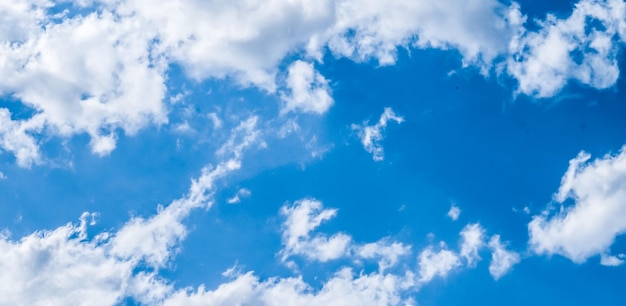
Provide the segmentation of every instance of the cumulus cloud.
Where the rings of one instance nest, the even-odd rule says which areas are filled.
[[[360,246],[356,246],[355,249],[356,256],[365,259],[379,259],[379,271],[383,272],[387,269],[394,266],[398,263],[400,258],[409,255],[411,252],[411,245],[405,245],[399,242],[391,240],[387,238],[384,238],[374,243],[367,243]]]
[[[410,272],[404,275],[382,274],[377,273],[356,275],[351,268],[343,268],[338,271],[328,280],[324,282],[321,290],[315,290],[300,277],[292,277],[266,280],[262,281],[251,272],[239,275],[231,281],[223,284],[214,290],[207,290],[203,287],[196,289],[180,290],[165,300],[162,305],[296,305],[414,305],[411,299],[407,299],[403,296],[407,289],[413,286],[413,276]]]
[[[297,60],[289,68],[286,84],[289,94],[282,96],[286,104],[281,112],[298,111],[321,114],[325,113],[333,103],[333,99],[331,96],[327,80],[318,72],[314,69],[313,64]]]
[[[492,258],[489,267],[489,271],[493,278],[497,280],[510,271],[513,266],[520,262],[520,256],[515,252],[506,250],[505,246],[500,242],[500,235],[494,235],[490,240],[488,245],[492,252]]]
[[[70,223],[53,230],[38,231],[17,241],[10,240],[4,235],[0,235],[0,267],[3,272],[0,276],[0,304],[15,305],[65,305],[70,304],[113,305],[129,297],[146,304],[154,304],[161,301],[174,291],[172,287],[158,275],[159,269],[164,267],[177,252],[180,243],[188,233],[183,221],[194,208],[211,207],[215,181],[240,168],[241,151],[252,144],[249,138],[241,137],[248,140],[245,146],[233,146],[237,152],[233,151],[230,158],[212,167],[205,167],[200,176],[192,181],[188,193],[165,207],[159,207],[158,213],[149,218],[135,217],[115,232],[103,232],[90,239],[87,235],[87,226],[93,223],[94,214],[83,214],[78,225]],[[237,128],[232,133],[241,133]]]
[[[352,124],[352,129],[357,131],[358,135],[365,150],[373,155],[374,161],[380,161],[384,160],[384,149],[380,143],[384,137],[382,133],[390,120],[400,124],[404,122],[404,118],[396,115],[391,108],[385,108],[377,123],[369,126],[366,120],[362,125]]]
[[[626,5],[620,0],[597,1],[593,0],[582,0],[576,4],[571,15],[564,19],[560,19],[550,13],[545,20],[538,21],[539,29],[535,31],[528,31],[521,26],[518,34],[510,43],[510,55],[507,65],[507,72],[519,82],[518,92],[539,97],[550,97],[554,95],[566,85],[569,80],[574,80],[598,89],[608,88],[614,84],[619,76],[618,55],[626,33]]]
[[[379,270],[374,272],[356,271],[354,266],[341,266],[318,287],[305,281],[302,275],[273,277],[262,280],[253,271],[241,272],[234,268],[228,269],[223,275],[229,279],[211,290],[202,285],[195,287],[177,288],[168,280],[159,275],[159,271],[176,255],[188,231],[183,221],[194,208],[211,206],[216,181],[241,167],[238,159],[234,157],[213,167],[207,167],[199,178],[192,181],[189,192],[149,218],[133,218],[116,232],[103,232],[89,239],[86,228],[92,224],[95,216],[87,213],[81,216],[79,224],[68,224],[54,230],[36,232],[18,241],[9,240],[6,236],[0,235],[0,268],[4,269],[0,277],[0,303],[37,305],[50,304],[77,304],[110,305],[129,299],[143,304],[180,305],[320,305],[414,305],[413,294],[436,277],[444,277],[461,266],[461,256],[442,244],[437,248],[430,246],[421,251],[418,257],[417,275],[407,264],[398,265],[402,258],[411,254],[411,247],[387,237],[373,243],[357,244],[349,236],[345,247],[335,248],[338,252],[328,252],[333,249],[332,238],[313,233],[321,223],[333,217],[337,211],[333,209],[325,209],[319,201],[308,199],[297,201],[281,208],[281,214],[285,217],[283,243],[290,256],[302,256],[311,260],[323,261],[335,257],[328,254],[341,254],[352,259],[358,265],[358,260],[378,260]],[[499,241],[499,237],[493,237],[489,245],[495,249],[491,270],[495,278],[500,277],[515,263],[510,252],[505,251]],[[468,225],[462,233],[476,230],[478,225]],[[325,243],[326,247],[311,247],[306,244],[319,246]]]
[[[433,247],[429,247],[422,251],[418,258],[419,272],[420,277],[419,281],[423,283],[430,282],[435,276],[446,277],[452,270],[461,266],[460,259],[456,253],[445,248],[444,244],[439,251],[434,251]]]
[[[608,155],[590,161],[591,157],[588,153],[582,152],[575,158],[570,161],[568,169],[562,178],[560,188],[553,198],[560,207],[557,212],[545,211],[541,214],[534,216],[528,227],[530,238],[529,243],[533,251],[540,254],[558,254],[566,257],[577,263],[581,263],[593,256],[601,255],[608,259],[608,252],[616,237],[626,232],[626,148],[622,148],[620,152],[614,155]]]
[[[305,199],[297,201],[291,206],[282,206],[280,212],[286,219],[283,225],[283,233],[282,238],[285,248],[281,252],[283,261],[293,255],[302,255],[313,260],[326,261],[339,258],[348,254],[351,241],[351,237],[341,232],[330,237],[322,234],[311,236],[311,232],[317,228],[321,223],[330,219],[337,213],[337,209],[323,209],[322,203],[313,199]]]
[[[484,246],[484,239],[485,231],[480,224],[476,223],[474,224],[469,224],[464,227],[460,233],[461,239],[462,239],[461,250],[459,255],[465,259],[468,266],[475,266],[476,262],[481,259],[478,253],[480,249]]]
[[[0,56],[1,96],[11,96],[35,111],[35,116],[14,122],[26,137],[35,137],[41,133],[64,137],[86,133],[91,137],[91,149],[100,156],[115,150],[118,133],[133,134],[147,126],[168,123],[165,80],[170,64],[183,65],[186,76],[199,81],[210,78],[232,81],[242,86],[255,86],[269,93],[278,93],[285,104],[282,112],[297,111],[323,113],[334,103],[326,79],[315,70],[312,60],[321,64],[326,52],[360,62],[374,60],[383,65],[395,63],[397,47],[431,48],[456,50],[461,54],[464,65],[477,65],[486,75],[492,68],[519,81],[519,93],[541,97],[551,97],[572,79],[599,89],[613,86],[618,76],[617,56],[625,38],[624,3],[618,0],[581,0],[568,18],[562,20],[550,15],[544,20],[536,21],[538,30],[528,31],[519,4],[506,5],[496,0],[475,0],[458,3],[452,0],[434,1],[391,0],[382,4],[378,1],[346,0],[252,2],[248,1],[208,2],[189,0],[151,5],[139,0],[114,0],[74,1],[82,10],[77,13],[50,13],[57,3],[44,0],[7,0],[0,7]],[[40,162],[40,155],[12,136],[3,134],[2,148],[16,155],[19,165],[26,166]],[[286,57],[298,53],[303,59],[288,65],[286,82],[276,81]],[[375,159],[382,160],[382,150],[371,146]]]
[[[182,222],[191,209],[209,204],[208,191],[213,188],[213,182],[239,167],[235,160],[229,160],[206,172],[193,183],[188,195],[173,202],[150,218],[134,218],[116,232],[103,232],[89,240],[86,232],[88,224],[94,224],[88,220],[94,215],[83,214],[78,225],[71,223],[53,230],[45,230],[36,232],[17,241],[12,241],[0,234],[0,267],[4,271],[0,276],[0,304],[15,305],[66,305],[71,304],[112,305],[120,302],[126,297],[133,297],[145,303],[152,304],[163,297],[164,293],[172,290],[169,285],[158,276],[158,269],[163,267],[176,252],[176,245],[186,236],[186,229]],[[146,270],[143,266],[151,268]]]
[[[451,218],[454,221],[458,220],[459,217],[461,213],[461,209],[455,205],[453,203],[450,208],[447,214],[447,216]]]
[[[104,12],[64,20],[59,23],[48,23],[44,32],[32,35],[23,41],[13,42],[4,40],[0,46],[0,57],[4,58],[0,65],[0,75],[4,81],[0,85],[0,94],[12,96],[28,107],[35,110],[35,115],[30,118],[15,121],[14,125],[19,126],[23,134],[30,135],[43,131],[66,137],[81,133],[90,134],[92,150],[97,154],[105,155],[115,148],[115,130],[120,129],[130,136],[148,124],[161,124],[167,122],[166,111],[162,103],[165,92],[163,72],[165,67],[149,53],[150,43],[142,29],[130,20],[118,19],[112,14]],[[24,142],[6,142],[2,144],[5,149],[16,153],[20,165],[28,165],[39,160],[35,153],[26,156],[20,154],[13,149]],[[3,138],[9,137],[5,131]]]
[[[624,254],[620,254],[616,256],[605,254],[601,254],[600,264],[604,266],[613,266],[613,267],[622,265],[623,264],[626,257]]]

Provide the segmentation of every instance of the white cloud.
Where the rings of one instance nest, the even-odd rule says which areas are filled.
[[[368,259],[379,259],[379,270],[381,273],[397,264],[400,257],[408,256],[411,252],[411,246],[400,243],[401,242],[392,241],[388,239],[382,239],[373,243],[368,243],[355,247],[355,255],[361,258]]]
[[[0,95],[11,95],[37,112],[32,118],[19,120],[14,123],[27,135],[43,131],[64,137],[87,132],[91,137],[92,151],[104,156],[115,148],[115,133],[118,128],[130,136],[148,124],[161,124],[167,122],[166,111],[161,101],[165,94],[163,65],[149,53],[150,43],[146,33],[131,20],[119,19],[109,13],[104,12],[47,24],[44,32],[32,35],[25,41],[18,43],[3,42],[0,46],[0,57],[4,58],[0,65],[0,75],[4,81],[0,86]],[[39,159],[34,155],[25,157],[16,152],[19,164],[27,166]],[[3,147],[10,151],[21,144],[4,141]],[[5,140],[9,136],[3,133]]]
[[[391,0],[384,3],[368,0],[274,1],[267,3],[245,1],[211,2],[187,0],[149,5],[139,0],[74,1],[91,13],[49,15],[47,9],[55,5],[53,1],[39,0],[20,1],[6,0],[0,6],[0,17],[4,21],[0,29],[0,76],[4,81],[0,86],[0,95],[14,97],[37,113],[33,118],[18,120],[14,124],[27,138],[43,134],[65,137],[86,133],[91,137],[92,150],[101,156],[114,150],[118,133],[133,134],[145,126],[169,122],[164,101],[167,91],[164,82],[169,64],[181,64],[187,76],[199,80],[210,78],[225,79],[246,86],[255,86],[271,93],[280,93],[286,104],[282,111],[325,112],[333,102],[327,82],[309,61],[316,59],[320,64],[325,51],[357,61],[375,60],[382,65],[395,63],[397,47],[437,48],[459,50],[465,65],[478,65],[485,74],[493,68],[518,80],[520,93],[543,97],[552,96],[571,79],[599,88],[607,88],[614,84],[618,74],[617,55],[625,36],[624,3],[618,0],[597,1],[581,0],[568,19],[546,18],[535,32],[526,30],[519,6],[515,3],[507,6],[495,0],[474,0],[461,3],[452,0],[434,1]],[[2,148],[16,155],[19,165],[26,166],[41,162],[40,154],[15,137],[2,134]],[[299,53],[304,58],[287,67],[287,82],[276,82],[286,56]],[[382,148],[374,145],[370,148],[376,160],[382,160]],[[585,31],[592,20],[600,21],[604,28]]]
[[[281,111],[283,113],[298,110],[304,112],[310,112],[319,114],[323,114],[329,109],[333,102],[327,80],[321,74],[315,70],[313,64],[298,60],[291,64],[288,70],[288,74],[286,82],[286,86],[289,92],[282,97],[286,104]]]
[[[227,203],[230,204],[236,204],[240,202],[241,200],[241,198],[246,198],[250,197],[251,193],[250,190],[249,190],[245,188],[240,188],[234,196],[228,199],[227,198]]]
[[[172,289],[152,271],[133,272],[145,264],[155,269],[163,267],[176,252],[177,245],[186,236],[186,228],[181,222],[193,208],[208,204],[209,198],[206,192],[213,187],[213,181],[238,168],[230,161],[220,164],[212,171],[206,171],[199,179],[194,181],[188,195],[174,202],[149,219],[133,218],[119,230],[113,233],[103,232],[89,240],[86,233],[87,225],[94,225],[92,214],[82,214],[79,225],[68,224],[51,231],[39,231],[23,238],[19,241],[11,241],[0,235],[0,267],[3,272],[0,276],[0,304],[15,305],[77,305],[87,303],[91,305],[112,305],[121,301],[124,297],[136,295],[139,300],[153,302],[155,298],[159,298]]]
[[[419,272],[420,277],[419,281],[422,283],[430,282],[434,277],[438,276],[445,278],[452,270],[461,266],[461,263],[457,254],[445,248],[445,245],[442,245],[442,249],[437,252],[433,251],[433,247],[429,247],[422,251],[418,258]]]
[[[366,120],[362,125],[352,124],[352,129],[358,132],[362,145],[367,152],[372,154],[375,161],[380,161],[384,160],[384,149],[380,143],[384,138],[382,131],[386,128],[388,121],[394,121],[399,124],[405,121],[401,116],[397,116],[391,108],[385,108],[378,121],[375,125],[369,125]]]
[[[500,53],[506,51],[506,45],[514,32],[510,23],[516,21],[508,18],[509,10],[518,10],[515,6],[509,8],[497,1],[491,0],[474,0],[461,3],[454,1],[418,1],[402,0],[381,2],[375,1],[337,1],[337,20],[333,27],[319,38],[309,41],[309,49],[317,50],[317,46],[328,40],[328,46],[335,55],[348,57],[358,61],[365,61],[374,58],[382,65],[395,63],[397,46],[416,46],[422,48],[458,49],[463,56],[465,63],[489,63]]]
[[[520,256],[515,252],[506,250],[505,246],[500,242],[500,235],[494,235],[490,240],[488,245],[492,252],[492,259],[489,267],[489,271],[493,278],[497,280],[507,273],[515,265],[520,262]]]
[[[32,164],[41,163],[41,154],[37,142],[34,137],[26,132],[27,126],[24,122],[16,121],[12,120],[10,112],[4,108],[0,108],[0,146],[5,150],[13,153],[19,166],[26,167],[30,167]]]
[[[539,97],[550,97],[554,95],[566,85],[569,80],[575,80],[581,83],[600,89],[608,88],[614,84],[619,76],[618,57],[620,46],[624,41],[626,30],[626,21],[623,17],[626,13],[626,5],[620,0],[597,1],[593,0],[582,0],[576,4],[572,13],[567,19],[561,19],[549,14],[545,20],[539,22],[539,30],[535,32],[530,32],[520,27],[519,34],[510,42],[510,51],[511,55],[507,63],[507,72],[519,81],[519,92]],[[594,27],[594,23],[601,24],[601,28]]]
[[[469,224],[464,227],[460,233],[462,239],[461,250],[459,255],[465,259],[468,266],[475,266],[476,262],[481,259],[478,253],[480,249],[484,246],[485,242],[484,241],[485,229],[477,223],[473,224]]]
[[[182,223],[192,209],[211,206],[215,181],[240,168],[241,151],[254,143],[242,135],[246,145],[234,145],[233,157],[213,167],[205,167],[199,177],[193,180],[187,194],[164,208],[160,207],[155,215],[149,218],[134,217],[116,232],[103,232],[89,240],[86,226],[94,224],[94,214],[82,214],[79,225],[69,224],[56,229],[36,232],[17,241],[10,240],[4,235],[0,235],[0,283],[0,304],[13,305],[112,305],[120,302],[127,297],[131,297],[145,304],[156,304],[172,293],[173,289],[167,282],[158,276],[158,270],[166,265],[177,252],[181,241],[186,237],[187,229]],[[242,133],[236,128],[232,133]],[[253,130],[244,131],[254,134]]]
[[[530,238],[529,243],[533,251],[540,254],[559,254],[568,258],[577,263],[581,263],[593,256],[605,254],[613,243],[616,237],[626,232],[626,148],[622,149],[617,155],[609,155],[590,161],[591,156],[583,151],[578,156],[570,161],[569,168],[562,178],[561,185],[555,197],[555,201],[561,205],[559,211],[553,214],[547,210],[540,215],[534,216],[528,226]]]
[[[324,262],[330,260],[339,258],[348,254],[351,241],[351,237],[341,232],[330,237],[322,234],[318,234],[312,237],[311,232],[317,228],[321,223],[334,217],[337,211],[336,209],[323,209],[322,203],[316,200],[310,199],[295,201],[291,207],[286,205],[281,208],[280,212],[286,219],[283,225],[283,231],[282,238],[285,249],[281,251],[283,263],[289,257],[293,255],[302,255],[310,259]]]
[[[604,266],[613,266],[613,267],[622,265],[623,264],[626,257],[624,254],[619,254],[618,256],[614,256],[603,253],[601,256],[600,264]]]
[[[447,214],[447,216],[451,218],[454,221],[458,220],[459,217],[461,213],[461,209],[455,205],[453,203],[450,208]]]
[[[251,272],[239,275],[231,281],[223,284],[214,290],[207,290],[203,287],[178,291],[164,301],[163,305],[297,305],[414,305],[410,299],[403,298],[403,293],[413,286],[413,276],[410,272],[405,275],[382,274],[376,273],[355,275],[351,268],[342,268],[333,276],[322,284],[322,289],[315,290],[300,277],[276,278],[262,281]]]

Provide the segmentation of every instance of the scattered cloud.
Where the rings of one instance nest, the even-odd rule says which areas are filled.
[[[459,217],[461,213],[461,209],[455,205],[453,203],[450,208],[447,214],[447,216],[451,218],[454,221],[458,220]]]
[[[302,255],[310,259],[323,262],[342,257],[348,254],[351,241],[351,237],[341,232],[330,237],[322,234],[318,234],[312,237],[311,232],[317,228],[321,223],[330,219],[337,213],[337,209],[323,209],[322,203],[313,199],[305,199],[294,202],[292,206],[283,206],[279,213],[286,218],[283,227],[282,239],[285,248],[281,251],[283,263],[289,257],[293,255]]]
[[[604,89],[614,85],[619,75],[618,58],[619,50],[626,37],[626,21],[623,17],[626,13],[626,5],[620,0],[597,1],[593,0],[582,0],[575,5],[572,14],[563,20],[549,13],[545,20],[537,21],[539,27],[538,31],[529,31],[522,27],[519,28],[518,33],[510,42],[510,54],[507,64],[507,72],[519,82],[518,92],[542,98],[553,96],[571,80],[599,89]]]
[[[283,101],[286,103],[281,112],[282,113],[293,111],[309,112],[313,113],[322,114],[328,110],[333,103],[333,99],[328,85],[328,81],[318,72],[314,68],[313,64],[298,60],[289,66],[286,86],[288,90],[288,94],[282,96]]]
[[[400,258],[409,255],[411,252],[411,246],[402,244],[402,243],[385,238],[373,243],[368,243],[355,247],[356,251],[355,252],[357,257],[368,259],[380,259],[379,264],[379,270],[381,273],[397,264]]]
[[[476,262],[481,259],[478,253],[481,248],[484,247],[485,242],[484,241],[485,230],[480,224],[476,223],[466,225],[460,233],[461,239],[461,250],[459,255],[465,259],[468,266],[475,266]]]
[[[434,277],[439,276],[445,278],[452,270],[461,266],[460,260],[457,254],[445,248],[445,244],[442,244],[440,251],[434,251],[433,247],[429,247],[422,251],[418,258],[419,272],[420,277],[419,281],[423,283],[430,282]]]
[[[510,271],[513,266],[520,262],[520,256],[515,252],[506,250],[505,246],[500,242],[500,235],[495,235],[491,237],[488,245],[492,252],[492,258],[489,267],[489,271],[493,278],[497,280]]]
[[[626,149],[622,148],[620,152],[614,155],[609,155],[590,161],[591,156],[583,151],[578,156],[570,161],[568,169],[562,178],[560,188],[554,197],[557,204],[561,205],[557,212],[553,213],[548,209],[539,215],[534,216],[528,227],[530,239],[529,243],[532,250],[539,254],[558,254],[566,257],[577,263],[581,263],[593,256],[607,254],[616,237],[626,232],[626,175]]]
[[[240,202],[242,198],[247,198],[251,196],[251,191],[245,188],[240,188],[234,196],[228,199],[227,198],[227,203],[230,204],[236,204]]]
[[[384,160],[384,149],[380,143],[384,137],[382,133],[385,128],[386,128],[389,121],[393,121],[400,124],[405,120],[401,117],[396,115],[391,108],[385,108],[377,123],[369,126],[366,120],[362,125],[352,124],[352,129],[357,131],[358,135],[365,150],[373,155],[374,161],[380,161]]]
[[[603,253],[601,256],[600,260],[600,264],[604,266],[610,266],[614,267],[619,266],[623,264],[626,257],[624,254],[620,254],[616,256],[610,255]]]
[[[327,52],[336,57],[345,57],[358,62],[376,61],[381,65],[395,64],[398,47],[455,50],[462,54],[463,66],[476,65],[486,75],[493,71],[518,80],[518,93],[540,97],[552,97],[571,79],[601,90],[614,85],[619,74],[617,57],[624,41],[626,24],[624,2],[617,0],[582,0],[575,5],[571,15],[563,20],[549,14],[545,20],[535,20],[537,30],[530,30],[525,26],[526,18],[516,2],[507,5],[495,0],[478,0],[460,4],[451,0],[429,1],[394,0],[386,2],[346,0],[336,1],[274,1],[270,4],[252,3],[241,0],[219,3],[184,0],[156,6],[137,0],[102,0],[73,2],[84,11],[78,14],[51,13],[58,3],[42,0],[17,1],[9,0],[0,9],[0,17],[5,21],[0,28],[0,75],[4,81],[0,86],[0,96],[10,96],[36,112],[32,117],[18,120],[4,120],[10,128],[0,131],[0,147],[16,156],[19,165],[27,167],[42,161],[36,136],[41,134],[67,138],[82,134],[90,135],[92,152],[103,157],[115,149],[119,132],[131,136],[147,126],[168,124],[168,108],[188,95],[188,91],[168,97],[166,82],[169,66],[182,65],[185,76],[194,80],[221,79],[232,81],[241,86],[254,86],[284,100],[283,112],[298,111],[322,114],[334,103],[328,81],[314,68]],[[367,150],[378,160],[384,159],[376,135]],[[284,58],[299,52],[303,58],[283,68]],[[282,69],[286,69],[286,81],[280,80]]]

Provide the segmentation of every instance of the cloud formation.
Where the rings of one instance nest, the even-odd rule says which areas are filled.
[[[570,160],[568,169],[562,178],[558,192],[554,196],[555,204],[559,204],[557,211],[547,209],[539,215],[534,216],[528,227],[530,239],[529,244],[533,251],[539,254],[559,254],[577,263],[582,263],[591,257],[601,255],[603,264],[610,265],[616,265],[622,263],[618,257],[610,256],[610,248],[616,237],[626,232],[626,148],[622,148],[620,152],[614,155],[606,155],[591,161],[591,155],[581,151],[576,158]]]
[[[382,133],[387,126],[388,122],[392,121],[400,124],[404,122],[404,118],[396,115],[391,108],[387,107],[384,110],[376,124],[370,126],[366,120],[362,125],[352,124],[351,128],[357,132],[363,146],[366,151],[372,155],[374,161],[384,161],[384,149],[380,143],[384,138]]]
[[[0,96],[13,98],[35,113],[31,118],[4,120],[12,129],[2,132],[0,146],[15,155],[19,165],[26,167],[42,162],[37,135],[47,135],[68,138],[78,134],[89,134],[91,150],[98,155],[106,155],[115,149],[119,133],[133,135],[146,126],[168,124],[169,107],[164,103],[169,91],[165,81],[172,65],[182,65],[186,77],[195,80],[222,79],[244,87],[253,86],[274,95],[284,103],[283,112],[325,113],[333,103],[332,91],[325,78],[313,66],[322,64],[324,56],[344,57],[357,62],[375,61],[380,65],[395,64],[397,48],[432,48],[459,52],[464,66],[476,66],[486,75],[494,71],[501,77],[510,77],[518,82],[518,93],[543,98],[553,96],[571,80],[599,89],[613,87],[619,74],[617,56],[623,45],[625,29],[625,4],[618,0],[581,0],[570,15],[562,20],[550,14],[545,20],[532,21],[536,29],[530,31],[520,7],[516,2],[506,5],[494,0],[474,0],[465,2],[424,0],[395,0],[384,2],[355,0],[289,1],[279,0],[267,3],[238,0],[226,2],[207,2],[191,0],[155,4],[137,0],[73,1],[70,10],[57,13],[59,3],[42,0],[17,1],[9,0],[0,7],[0,17],[5,21],[0,28],[0,75],[4,81],[0,85]],[[283,61],[293,55],[297,58],[287,67],[283,67]],[[276,77],[286,73],[286,83]]]

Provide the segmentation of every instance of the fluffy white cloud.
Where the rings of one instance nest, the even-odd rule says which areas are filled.
[[[377,123],[369,126],[366,120],[362,125],[352,124],[351,128],[357,132],[359,137],[364,148],[367,152],[372,154],[375,161],[380,161],[384,160],[384,149],[380,143],[384,137],[382,133],[389,121],[393,121],[399,124],[404,122],[404,118],[396,115],[391,108],[385,108]]]
[[[575,80],[581,83],[600,89],[608,88],[615,83],[619,75],[619,70],[617,57],[626,33],[626,4],[621,0],[608,0],[604,1],[588,0],[582,0],[576,4],[572,13],[567,19],[561,19],[549,14],[545,20],[539,22],[539,30],[531,33],[521,26],[519,34],[510,42],[510,51],[511,55],[507,63],[507,72],[519,81],[519,92],[540,97],[551,97],[564,87],[569,80]]]
[[[382,239],[376,242],[364,244],[361,246],[355,246],[355,256],[365,259],[379,259],[379,271],[383,272],[387,269],[396,265],[401,257],[408,256],[411,252],[411,246],[387,239]]]
[[[589,154],[582,152],[575,158],[570,161],[569,168],[562,178],[561,185],[555,197],[555,201],[562,206],[555,214],[547,210],[540,215],[534,216],[528,226],[530,238],[529,243],[531,247],[536,253],[544,254],[559,254],[568,258],[577,263],[581,263],[593,256],[607,254],[616,237],[626,232],[626,149],[622,148],[618,154],[605,156],[592,161]]]
[[[0,75],[4,81],[0,85],[0,95],[12,95],[28,107],[34,109],[36,113],[33,117],[14,122],[26,135],[43,131],[67,137],[80,133],[90,134],[92,150],[97,154],[105,155],[115,148],[116,130],[120,129],[130,136],[146,125],[154,123],[159,124],[167,122],[166,110],[162,103],[165,91],[162,63],[150,53],[149,33],[145,33],[132,20],[120,19],[109,13],[103,12],[46,24],[45,31],[37,34],[30,35],[27,40],[19,42],[1,41],[0,48]],[[20,164],[25,165],[38,161],[38,155],[20,156],[18,151],[16,155]],[[6,150],[13,151],[21,142],[8,143],[2,144]]]
[[[164,82],[169,64],[181,64],[188,76],[199,81],[208,78],[224,79],[245,86],[255,86],[271,93],[279,92],[286,104],[284,111],[325,112],[333,102],[327,82],[308,61],[315,59],[321,63],[325,51],[357,61],[375,60],[382,65],[395,63],[397,47],[436,48],[458,50],[465,65],[478,65],[485,74],[493,68],[518,80],[520,93],[542,97],[552,96],[571,79],[599,88],[607,88],[614,84],[618,74],[617,55],[624,39],[624,2],[619,0],[594,1],[581,0],[568,19],[558,19],[553,16],[539,22],[539,30],[529,32],[524,26],[525,19],[516,3],[505,5],[495,0],[473,0],[460,3],[450,0],[393,0],[382,3],[370,0],[308,1],[275,0],[267,2],[241,0],[210,2],[194,0],[183,0],[173,3],[133,0],[74,1],[74,5],[85,6],[81,13],[52,15],[48,9],[58,4],[44,0],[6,0],[0,6],[0,60],[0,96],[11,96],[36,112],[33,118],[19,120],[14,123],[28,137],[44,134],[65,137],[86,133],[90,135],[93,153],[105,155],[114,150],[118,133],[134,134],[146,125],[167,123],[167,110],[163,102],[167,93]],[[3,134],[2,148],[17,155],[19,165],[26,166],[40,162],[41,156],[21,142]],[[297,60],[287,68],[287,82],[276,82],[285,57],[298,54],[306,60]],[[382,159],[382,152],[375,145],[370,148],[376,160]],[[595,28],[591,25],[595,22],[603,26]]]
[[[616,256],[614,256],[606,254],[601,254],[601,257],[600,264],[604,266],[618,266],[622,265],[625,261],[624,260],[626,257],[624,254],[620,254]]]
[[[290,93],[282,97],[286,104],[281,112],[286,112],[298,110],[304,112],[309,112],[321,114],[326,112],[333,103],[333,99],[330,94],[330,89],[327,81],[320,73],[315,70],[312,63],[307,63],[299,60],[291,64],[288,70],[288,74],[286,82],[286,86]]]
[[[478,223],[466,225],[460,233],[462,240],[461,249],[459,255],[465,259],[468,266],[475,266],[476,262],[481,259],[478,253],[480,249],[484,246],[484,236],[486,231]]]
[[[213,291],[201,287],[195,291],[191,289],[178,291],[164,301],[162,305],[288,305],[401,305],[414,305],[411,299],[404,298],[403,293],[413,286],[413,276],[410,272],[405,275],[382,274],[376,273],[355,275],[351,268],[343,268],[335,273],[335,275],[325,282],[320,290],[313,290],[311,286],[303,281],[301,277],[280,278],[261,281],[251,272],[239,275],[232,281],[223,284]]]
[[[114,233],[103,232],[89,240],[86,231],[89,220],[94,215],[82,214],[80,225],[68,224],[51,231],[40,231],[25,237],[18,241],[12,241],[0,234],[0,267],[3,272],[0,276],[0,304],[13,305],[84,305],[112,305],[118,303],[125,297],[131,297],[150,304],[163,297],[165,293],[171,291],[169,285],[158,277],[156,271],[165,265],[175,253],[178,242],[186,236],[186,229],[182,222],[191,209],[209,204],[208,192],[212,187],[215,180],[238,168],[238,163],[233,160],[219,164],[214,170],[204,172],[199,179],[194,181],[188,195],[174,202],[149,219],[134,218]],[[154,270],[140,272],[133,271],[146,264]]]
[[[23,122],[12,120],[10,112],[6,109],[0,107],[0,146],[5,150],[13,153],[19,166],[29,167],[34,163],[39,163],[41,160],[41,154],[37,142],[33,136],[26,132],[28,126]]]
[[[275,78],[281,60],[289,53],[303,47],[310,36],[332,24],[334,15],[333,1],[277,1],[265,2],[244,0],[212,2],[193,0],[185,0],[174,3],[161,3],[132,0],[104,0],[110,7],[123,16],[131,17],[152,30],[158,30],[159,50],[184,66],[187,73],[195,79],[234,77],[237,82],[243,85],[254,85],[273,93],[276,89]]]
[[[492,258],[489,267],[489,271],[493,278],[497,280],[510,271],[513,266],[520,262],[520,256],[515,252],[506,250],[505,246],[500,242],[500,235],[494,235],[490,240],[488,245],[492,252]]]
[[[447,214],[447,216],[451,218],[454,221],[458,220],[459,217],[461,213],[461,209],[455,205],[453,203],[450,208]]]
[[[398,46],[412,46],[423,48],[455,49],[460,51],[465,63],[489,63],[506,49],[508,42],[515,32],[518,20],[509,16],[519,15],[517,5],[508,7],[495,0],[473,0],[460,3],[456,1],[438,1],[426,0],[422,1],[400,0],[382,2],[369,0],[365,1],[349,0],[345,1],[337,1],[337,21],[331,29],[309,43],[309,49],[314,49],[317,41],[328,42],[328,47],[336,55],[349,57],[357,61],[364,61],[373,58],[383,65],[395,63]]]
[[[444,244],[442,244],[441,249],[437,252],[433,251],[433,247],[429,247],[422,251],[418,258],[419,272],[420,277],[419,280],[422,283],[430,282],[435,276],[445,277],[454,269],[461,266],[460,260],[457,254],[452,251],[446,249]]]
[[[158,270],[166,265],[176,253],[180,242],[188,233],[183,221],[194,208],[211,207],[215,181],[240,168],[241,151],[254,143],[249,137],[241,136],[245,145],[234,145],[231,158],[213,167],[204,168],[199,178],[193,180],[187,194],[164,208],[159,207],[157,214],[149,218],[134,217],[116,232],[103,232],[89,240],[86,232],[88,224],[93,224],[94,215],[85,213],[81,216],[79,225],[69,224],[53,230],[36,232],[17,241],[10,240],[4,235],[0,235],[0,283],[0,304],[13,305],[114,305],[129,296],[145,304],[156,304],[173,292],[172,286],[158,276]],[[243,130],[244,133],[256,135],[254,130]],[[243,133],[240,129],[234,128],[233,134]]]
[[[302,255],[310,259],[322,261],[322,262],[342,257],[348,254],[351,241],[351,237],[341,232],[330,237],[322,234],[318,234],[312,237],[311,232],[317,228],[321,223],[334,217],[337,211],[336,209],[323,209],[322,203],[313,199],[305,199],[294,202],[292,206],[282,206],[280,212],[286,219],[283,225],[283,233],[282,238],[285,249],[281,251],[283,261],[293,255]]]

